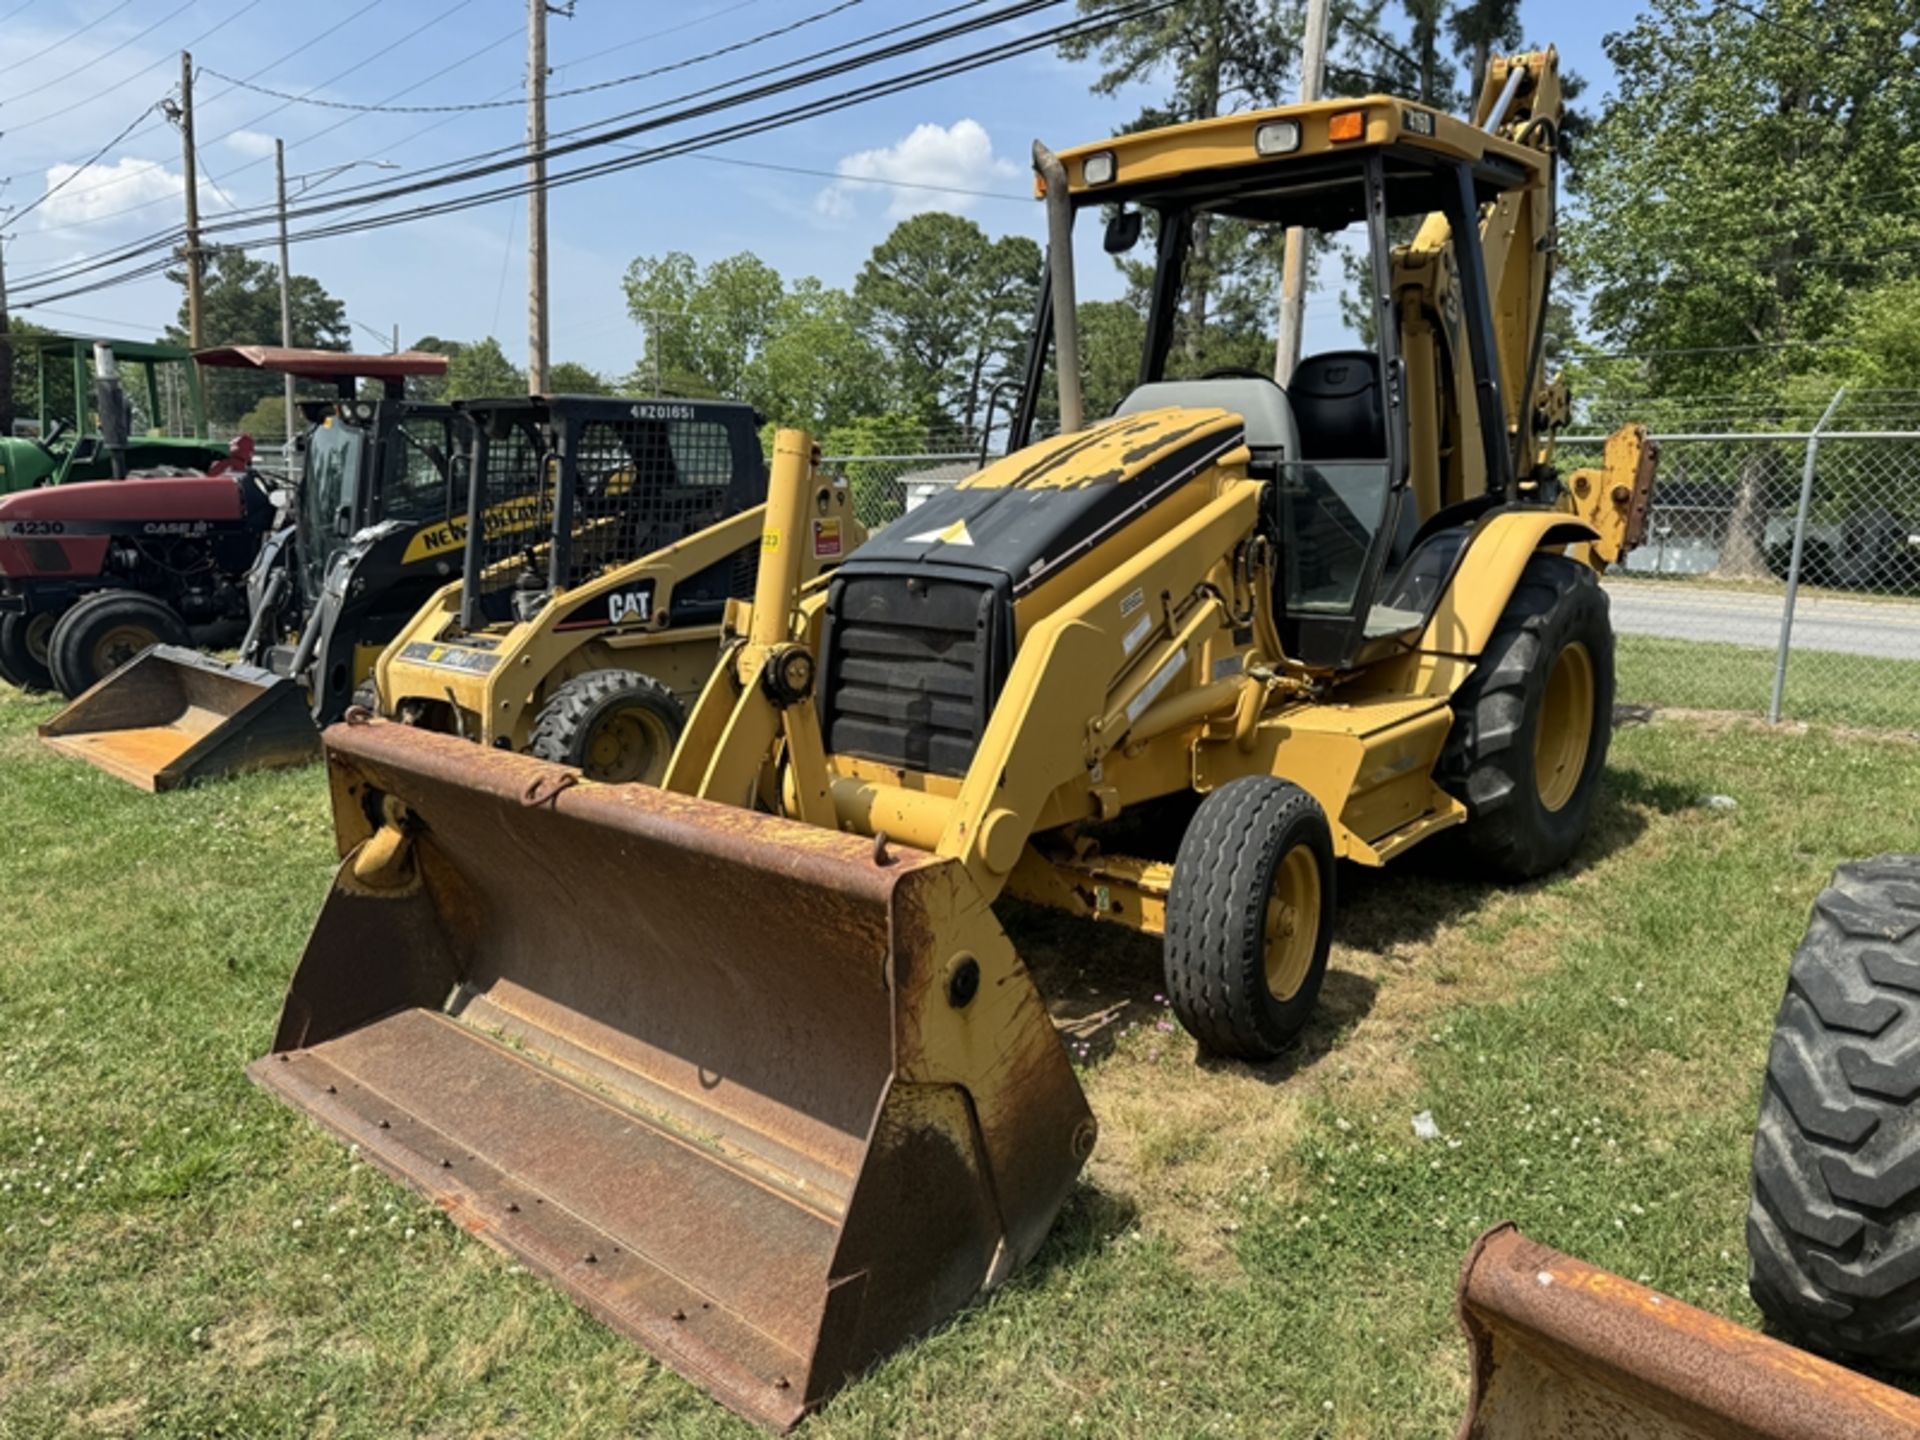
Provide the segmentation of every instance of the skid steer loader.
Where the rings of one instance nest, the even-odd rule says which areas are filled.
[[[446,356],[413,352],[379,356],[247,346],[203,354],[203,363],[257,367],[335,386],[336,399],[300,402],[305,422],[300,477],[246,576],[248,623],[238,662],[225,662],[178,644],[148,644],[39,728],[45,743],[145,789],[159,791],[237,771],[306,763],[318,749],[318,727],[342,716],[385,643],[459,564],[459,541],[444,539],[466,496],[459,418],[450,406],[405,400],[406,377],[445,374]],[[379,399],[356,396],[362,379],[380,382]]]
[[[538,509],[549,522],[544,536],[482,524],[482,539],[466,545],[462,578],[437,591],[385,650],[374,671],[380,715],[577,767],[593,780],[658,782],[697,693],[712,670],[727,601],[751,595],[764,525],[766,469],[753,410],[733,402],[555,398],[516,402],[472,402],[464,409],[475,430],[467,531],[476,515]],[[836,561],[865,538],[843,485],[824,483],[815,490],[803,557],[806,576]]]
[[[990,907],[1005,893],[1160,935],[1177,1014],[1208,1051],[1260,1062],[1280,1053],[1310,1017],[1328,958],[1337,860],[1380,866],[1438,834],[1488,876],[1529,876],[1568,860],[1587,827],[1611,724],[1612,636],[1596,572],[1637,541],[1653,472],[1643,431],[1616,435],[1602,469],[1557,477],[1549,444],[1566,396],[1541,378],[1560,100],[1553,52],[1497,63],[1473,124],[1384,95],[1238,114],[1035,155],[1050,230],[1048,290],[1032,336],[1010,454],[876,534],[822,583],[799,585],[816,462],[805,433],[777,435],[758,580],[657,788],[581,783],[578,772],[374,720],[326,734],[341,868],[291,984],[271,1053],[249,1073],[747,1416],[786,1427],[873,1360],[993,1286],[1035,1255],[1094,1143],[1096,1127],[1036,986]],[[1358,233],[1366,243],[1375,348],[1307,359],[1285,389],[1260,375],[1179,377],[1189,238],[1218,220]],[[1083,423],[1074,288],[1074,218],[1104,209],[1108,250],[1125,250],[1153,221],[1158,253],[1136,389],[1110,418]],[[1124,856],[1101,849],[1103,827],[1132,811],[1159,846]],[[1060,433],[1033,442],[1052,356]],[[1391,244],[1389,223],[1426,216],[1410,244]]]

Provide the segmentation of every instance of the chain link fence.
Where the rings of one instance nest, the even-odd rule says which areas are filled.
[[[925,452],[863,455],[824,455],[822,467],[845,480],[850,487],[854,512],[871,531],[898,518],[907,511],[977,471],[988,458],[980,448],[962,449],[952,444]]]
[[[1556,460],[1562,472],[1600,463],[1605,426],[1650,417],[1662,447],[1647,540],[1606,582],[1619,641],[1617,698],[1622,703],[1747,712],[1766,717],[1920,731],[1920,391],[1865,391],[1792,404],[1727,397],[1642,405],[1621,401],[1583,417],[1580,433],[1560,438]],[[828,456],[824,463],[852,486],[856,511],[871,529],[885,524],[980,468],[982,453],[950,443],[923,452]]]
[[[1810,720],[1920,731],[1920,393],[1873,391],[1826,396],[1823,403],[1694,402],[1690,412],[1654,414],[1661,452],[1646,541],[1607,581],[1619,649],[1620,701],[1760,713],[1772,720]],[[1559,441],[1556,459],[1561,471],[1599,463],[1603,438],[1597,427]],[[1631,406],[1621,405],[1606,421],[1630,419]]]

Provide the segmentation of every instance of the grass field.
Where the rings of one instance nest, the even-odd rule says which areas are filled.
[[[1502,891],[1419,871],[1342,875],[1344,911],[1321,1014],[1300,1051],[1269,1069],[1200,1064],[1157,1000],[1154,946],[1027,912],[1009,925],[1059,1007],[1102,1129],[1101,1147],[1040,1260],[995,1296],[844,1392],[805,1431],[810,1436],[1450,1436],[1465,1400],[1465,1355],[1449,1310],[1458,1262],[1476,1231],[1510,1217],[1537,1238],[1748,1324],[1742,1238],[1748,1129],[1775,1003],[1811,898],[1840,859],[1920,843],[1920,745],[1894,740],[1764,731],[1743,722],[1655,721],[1618,734],[1597,828],[1576,867],[1539,885]],[[285,980],[328,883],[330,855],[321,775],[314,769],[151,798],[41,750],[30,727],[52,707],[0,692],[0,1436],[744,1436],[745,1426],[244,1081],[241,1066],[266,1046]],[[1443,1138],[1417,1142],[1410,1121],[1430,1110]],[[1703,807],[1708,792],[1734,796],[1736,810]]]
[[[1775,652],[1725,643],[1692,641],[1641,635],[1622,635],[1617,638],[1618,698],[1635,704],[1764,713],[1770,698],[1776,663]],[[1796,650],[1791,657],[1782,705],[1783,721],[1897,730],[1920,737],[1920,662],[1873,658],[1833,652]]]

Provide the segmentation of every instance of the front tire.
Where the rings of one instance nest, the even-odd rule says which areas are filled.
[[[1538,553],[1528,561],[1481,658],[1454,698],[1455,719],[1435,771],[1435,780],[1469,810],[1463,838],[1477,870],[1507,881],[1531,878],[1566,863],[1587,833],[1609,744],[1614,693],[1614,645],[1607,598],[1591,568],[1560,556]]]
[[[1164,950],[1165,975],[1173,1012],[1204,1049],[1220,1056],[1252,1062],[1272,1061],[1293,1042],[1313,1011],[1327,968],[1335,900],[1335,864],[1330,827],[1321,806],[1299,786],[1264,775],[1233,780],[1205,797],[1181,841],[1168,898]]]
[[[1893,855],[1841,867],[1816,901],[1805,937],[1794,957],[1772,1041],[1754,1140],[1747,1233],[1750,1293],[1768,1320],[1818,1351],[1906,1368],[1920,1367],[1920,1058],[1920,855]]]
[[[88,595],[65,612],[52,632],[49,648],[52,674],[55,684],[68,699],[77,697],[153,644],[193,645],[187,625],[171,607],[151,596],[135,591],[108,591]]]
[[[571,678],[557,688],[536,719],[530,750],[538,758],[579,768],[587,779],[608,783],[659,784],[686,720],[685,710],[669,689],[653,678],[632,671],[611,669],[586,672]]]
[[[9,614],[0,618],[0,677],[19,688],[29,691],[44,691],[53,688],[54,682],[48,659],[50,637],[59,617],[49,612],[38,612],[29,615]]]

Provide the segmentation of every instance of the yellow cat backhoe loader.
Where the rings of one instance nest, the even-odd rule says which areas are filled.
[[[991,908],[1007,893],[1162,936],[1175,1011],[1208,1051],[1258,1061],[1279,1054],[1312,1014],[1333,934],[1336,862],[1380,866],[1439,834],[1486,876],[1529,876],[1566,861],[1587,827],[1611,720],[1613,639],[1596,571],[1636,543],[1653,474],[1643,432],[1616,435],[1601,470],[1556,476],[1549,439],[1566,397],[1541,377],[1560,99],[1552,51],[1497,64],[1473,124],[1383,95],[1238,114],[1035,155],[1052,243],[1009,454],[875,535],[829,576],[801,583],[816,460],[806,434],[777,436],[757,584],[658,788],[583,783],[576,771],[373,720],[326,734],[341,869],[294,977],[271,1052],[250,1073],[745,1415],[788,1426],[862,1367],[1004,1279],[1036,1252],[1092,1147],[1096,1128],[1036,986]],[[1353,233],[1365,245],[1374,348],[1309,357],[1285,387],[1249,373],[1194,376],[1185,291],[1195,237],[1231,224]],[[1107,251],[1154,234],[1157,251],[1137,387],[1111,418],[1083,419],[1074,286],[1074,223],[1104,213]],[[1102,848],[1123,815],[1142,848]],[[1410,244],[1392,244],[1390,221],[1425,216]],[[1033,440],[1052,402],[1059,433]]]
[[[439,589],[400,631],[374,666],[375,708],[383,716],[580,768],[592,780],[656,782],[715,659],[726,602],[752,594],[764,522],[766,469],[754,410],[739,402],[537,397],[515,401],[473,401],[461,407],[474,436],[466,534],[461,577]],[[835,563],[865,538],[844,485],[823,480],[812,495],[802,557],[806,577]],[[525,515],[527,523],[511,529],[473,520],[491,513]]]

